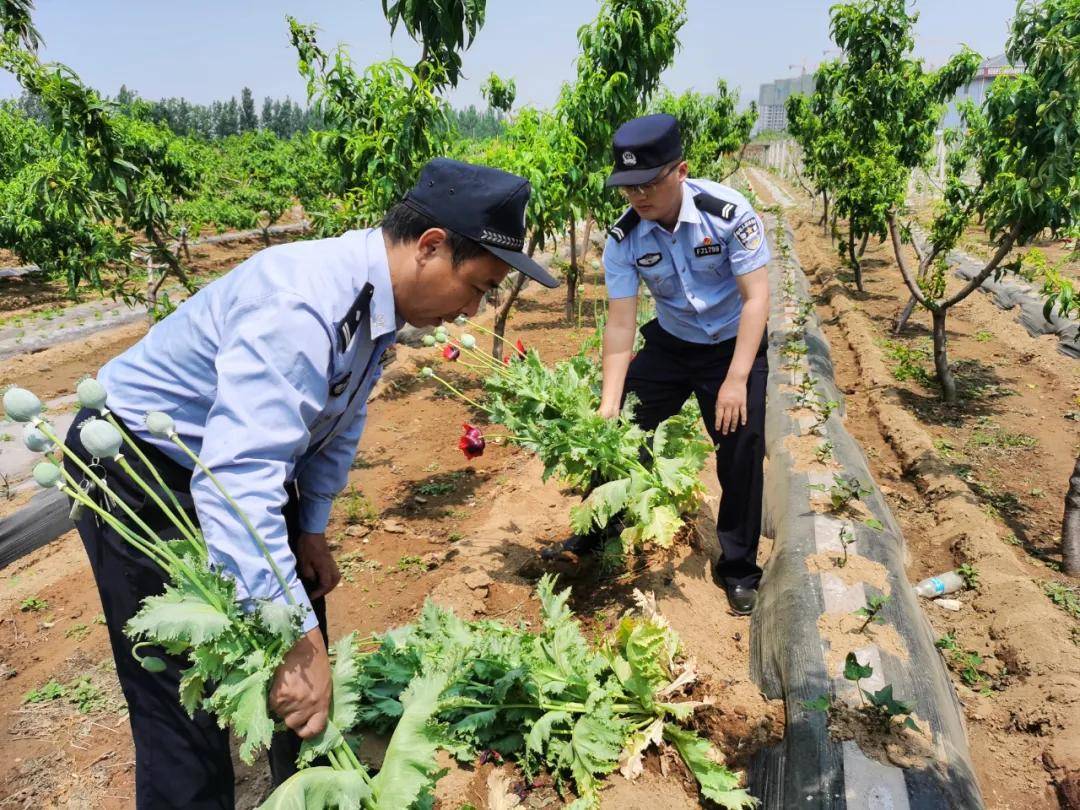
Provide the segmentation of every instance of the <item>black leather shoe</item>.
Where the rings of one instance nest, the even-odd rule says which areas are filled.
[[[727,585],[725,588],[729,604],[733,612],[739,615],[750,615],[754,608],[756,602],[757,590],[753,587],[741,585]]]
[[[585,557],[596,554],[601,548],[604,539],[602,535],[592,534],[590,535],[574,535],[560,543],[554,543],[542,549],[540,553],[541,559],[548,562],[559,561],[576,563]]]

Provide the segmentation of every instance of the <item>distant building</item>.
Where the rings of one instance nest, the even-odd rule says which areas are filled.
[[[757,131],[784,131],[787,127],[786,101],[791,96],[797,94],[811,95],[815,88],[815,74],[804,74],[798,77],[783,79],[761,85],[758,104],[759,114]]]
[[[1010,65],[1006,56],[1002,54],[988,59],[981,63],[974,78],[965,87],[961,88],[949,103],[941,125],[941,129],[951,129],[958,128],[961,124],[958,103],[965,101],[972,101],[976,107],[981,107],[987,96],[989,89],[997,77],[1004,75],[1017,75],[1023,72],[1023,67]]]

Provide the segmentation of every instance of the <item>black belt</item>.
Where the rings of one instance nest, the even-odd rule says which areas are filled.
[[[706,357],[730,357],[734,354],[737,338],[732,338],[715,343],[699,343],[685,340],[675,336],[663,329],[655,317],[640,328],[640,332],[647,343],[681,356]],[[758,354],[766,353],[768,346],[767,331],[759,347]]]

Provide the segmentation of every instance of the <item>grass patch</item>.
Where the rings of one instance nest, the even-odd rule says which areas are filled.
[[[1043,591],[1053,603],[1075,619],[1080,620],[1080,590],[1075,586],[1070,586],[1063,583],[1047,581],[1043,583]]]

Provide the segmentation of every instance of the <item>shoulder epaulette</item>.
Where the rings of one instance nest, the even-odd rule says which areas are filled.
[[[618,242],[623,241],[629,234],[636,227],[640,221],[640,216],[632,207],[624,213],[608,231],[611,236]]]
[[[737,208],[737,204],[722,199],[711,195],[705,192],[700,192],[694,196],[694,204],[700,210],[717,216],[726,221],[730,221],[734,218]]]
[[[341,352],[346,352],[362,321],[368,317],[370,303],[375,289],[370,282],[365,284],[344,318],[336,327]]]

